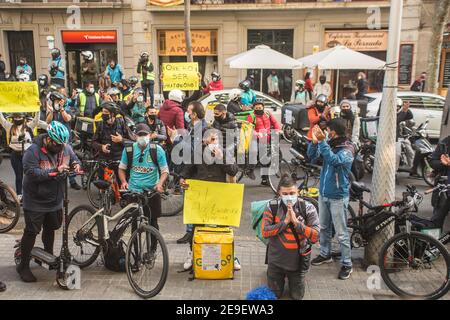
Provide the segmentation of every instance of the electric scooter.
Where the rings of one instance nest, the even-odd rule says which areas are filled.
[[[41,266],[49,270],[56,270],[56,281],[59,286],[60,287],[67,290],[76,288],[79,283],[80,278],[79,275],[80,271],[79,267],[72,263],[73,259],[68,248],[68,219],[69,211],[68,188],[68,177],[71,172],[68,171],[61,173],[56,172],[48,174],[52,177],[57,177],[65,180],[64,187],[63,214],[62,231],[62,245],[59,256],[55,256],[47,252],[42,248],[34,247],[31,252],[31,259]],[[21,256],[20,241],[16,241],[14,259],[16,265],[19,265],[21,261]],[[81,175],[84,173],[80,172],[76,175]]]

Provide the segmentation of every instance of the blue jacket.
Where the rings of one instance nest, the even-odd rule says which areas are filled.
[[[118,63],[113,70],[110,66],[109,64],[107,67],[107,73],[109,76],[112,83],[116,83],[121,81],[123,75],[121,67]]]
[[[327,198],[334,199],[341,199],[349,197],[349,192],[350,184],[349,177],[354,159],[354,145],[349,141],[347,140],[333,148],[327,142],[323,141],[316,145],[311,143],[308,148],[308,157],[313,161],[320,157],[323,159],[323,165],[320,180],[320,195]]]
[[[256,102],[256,95],[254,91],[252,90],[248,90],[250,91],[245,91],[241,93],[241,104],[245,106],[252,105]]]
[[[51,78],[64,79],[65,79],[65,65],[64,60],[62,60],[61,56],[54,60],[52,59],[50,59],[48,69],[50,73],[51,67],[54,61],[58,68],[56,75],[55,76],[51,76]]]

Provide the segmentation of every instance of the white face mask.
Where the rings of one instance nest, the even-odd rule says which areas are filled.
[[[137,98],[137,102],[143,102],[144,101],[144,97],[142,96],[138,96]]]
[[[212,152],[216,149],[218,149],[220,145],[218,144],[209,144],[208,147],[211,152]]]
[[[95,92],[95,88],[88,88],[88,92],[92,94]]]
[[[292,204],[294,205],[298,200],[298,196],[296,195],[283,195],[281,198],[283,202],[287,207],[288,204]]]
[[[145,136],[143,137],[138,137],[137,140],[138,145],[142,147],[146,147],[149,144],[150,138],[149,136]]]

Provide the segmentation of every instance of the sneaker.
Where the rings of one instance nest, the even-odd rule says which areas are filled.
[[[75,190],[81,190],[81,186],[77,183],[76,182],[72,184],[71,183],[70,187]]]
[[[184,263],[183,268],[185,271],[190,270],[192,267],[192,253],[190,250],[189,255],[186,259]]]
[[[261,185],[264,186],[270,186],[268,179],[264,179],[261,181]]]
[[[234,259],[234,270],[237,271],[241,270],[241,265],[239,260],[236,256]]]
[[[343,266],[340,271],[338,277],[338,278],[342,280],[346,280],[350,278],[351,273],[353,272],[353,268],[351,267],[349,267]]]
[[[186,232],[186,234],[181,238],[176,241],[178,245],[179,244],[186,244],[191,242],[192,240],[192,232]]]
[[[332,263],[333,261],[331,257],[327,257],[325,258],[320,255],[311,261],[311,263],[312,265],[317,266],[327,263]]]
[[[36,282],[37,280],[33,274],[32,273],[28,265],[24,266],[20,265],[18,265],[16,269],[22,281],[27,283]]]
[[[256,180],[256,176],[255,175],[254,170],[248,170],[246,173],[247,177],[251,179],[252,180]]]

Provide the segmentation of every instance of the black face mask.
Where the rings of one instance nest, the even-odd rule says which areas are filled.
[[[65,145],[61,144],[56,145],[52,143],[48,143],[46,146],[47,151],[52,154],[58,154],[63,151],[64,146]]]
[[[153,121],[157,119],[155,118],[158,116],[154,115],[148,115],[148,119],[153,120]]]
[[[260,116],[262,116],[264,114],[264,110],[256,110],[254,111],[255,115]]]
[[[326,79],[320,79],[320,82],[322,85],[326,83]]]
[[[102,117],[102,119],[104,122],[108,122],[106,121],[110,120],[110,115],[103,114]]]
[[[316,105],[317,110],[321,113],[325,110],[325,105],[322,106],[317,104]]]
[[[352,120],[353,118],[353,112],[350,110],[341,110],[341,117],[348,120]]]
[[[221,123],[222,121],[223,123],[224,118],[223,120],[222,116],[214,116],[215,120]]]
[[[24,120],[22,119],[20,120],[13,120],[14,124],[14,125],[18,126],[23,124],[24,122]]]

